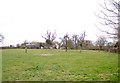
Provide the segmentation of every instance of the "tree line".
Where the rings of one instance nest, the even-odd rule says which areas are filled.
[[[3,49],[7,48],[20,48],[25,49],[25,53],[27,53],[27,49],[61,49],[66,51],[67,52],[69,50],[80,50],[80,54],[82,50],[100,50],[98,51],[102,50],[114,52],[117,52],[116,47],[118,46],[116,46],[117,44],[116,43],[108,42],[104,36],[99,36],[97,40],[95,41],[97,42],[93,42],[89,40],[87,40],[85,39],[86,35],[86,32],[85,31],[79,35],[77,34],[73,34],[71,37],[69,34],[65,34],[64,36],[59,38],[60,40],[61,41],[56,41],[57,35],[58,34],[54,31],[55,32],[52,32],[49,30],[48,29],[44,35],[42,35],[42,38],[44,38],[45,42],[35,41],[30,42],[26,40],[21,44],[17,44],[16,47],[15,47],[12,45],[11,45],[8,47],[3,47]]]

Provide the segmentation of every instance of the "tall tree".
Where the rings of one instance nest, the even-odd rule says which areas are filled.
[[[64,46],[67,53],[68,48],[68,44],[69,36],[70,35],[66,34],[62,37],[64,38],[60,38],[61,40],[62,46]]]
[[[68,47],[67,44],[68,46],[69,35],[67,33],[64,37],[65,43],[65,48],[67,53],[67,49]]]
[[[119,2],[116,0],[104,0],[104,5],[99,5],[104,9],[102,9],[100,14],[96,15],[102,20],[104,21],[100,22],[102,25],[107,26],[108,26],[109,29],[112,29],[115,30],[110,32],[109,30],[106,30],[102,29],[101,31],[106,33],[112,36],[117,39],[119,44],[118,45],[118,52],[120,55],[120,2]]]
[[[74,35],[73,34],[72,39],[75,45],[76,51],[78,48],[78,35]]]
[[[46,36],[41,36],[44,38],[46,42],[49,46],[53,45],[53,42],[56,38],[56,32],[53,32],[52,34],[52,32],[48,30],[45,35]]]
[[[80,54],[81,52],[85,38],[86,34],[85,30],[79,37],[79,40],[78,40],[80,47]]]

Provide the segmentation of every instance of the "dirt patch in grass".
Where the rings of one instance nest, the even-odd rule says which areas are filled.
[[[33,55],[42,56],[53,56],[55,54],[35,54]]]

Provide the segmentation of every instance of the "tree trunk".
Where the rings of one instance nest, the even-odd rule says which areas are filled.
[[[66,41],[66,46],[65,47],[67,53],[67,39]]]
[[[27,53],[27,45],[25,48],[25,53]]]
[[[67,46],[65,48],[67,53]]]
[[[118,41],[118,54],[120,54],[120,38]]]
[[[80,48],[80,52],[81,54],[81,50]]]
[[[82,46],[80,46],[80,54],[82,51]]]
[[[81,54],[82,46],[83,46],[81,42],[80,47],[80,52]]]
[[[76,45],[76,51],[78,48],[76,43]]]

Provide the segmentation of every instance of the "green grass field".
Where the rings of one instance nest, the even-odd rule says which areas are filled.
[[[34,49],[30,49],[29,48],[28,53],[24,53],[24,49],[5,49],[1,52],[3,52],[2,57],[2,80],[5,81],[42,81],[40,80],[47,81],[77,81],[75,80],[82,81],[91,81],[96,80],[94,81],[108,80],[115,81],[113,80],[118,80],[118,55],[116,54],[104,52],[101,51],[101,52],[89,50],[85,50],[80,53],[78,49],[78,51],[74,50],[70,50],[67,52],[66,52],[63,50],[46,50]]]

